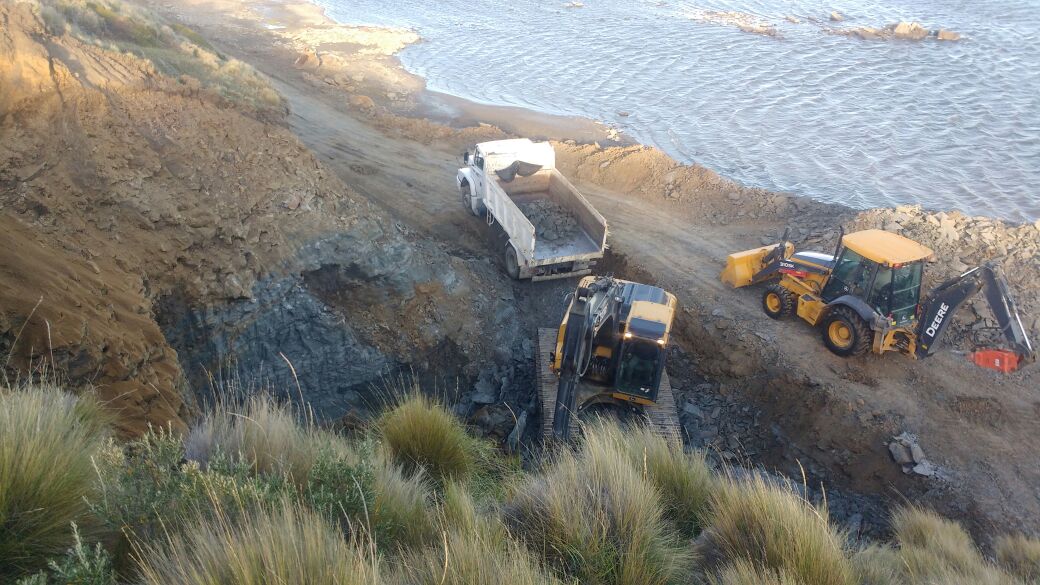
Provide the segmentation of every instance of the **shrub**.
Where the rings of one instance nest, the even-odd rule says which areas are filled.
[[[995,552],[998,562],[1011,573],[1025,580],[1040,583],[1040,541],[1020,535],[1014,536],[1002,536],[997,539],[995,545]]]
[[[536,554],[540,554],[562,573],[583,583],[602,584],[663,584],[681,582],[692,568],[694,556],[661,516],[661,498],[655,487],[633,468],[627,453],[592,428],[580,453],[560,452],[542,476],[522,486],[507,507],[506,516],[510,526]]]
[[[474,472],[481,457],[481,446],[478,440],[470,436],[462,424],[451,414],[440,405],[420,394],[414,394],[379,418],[377,425],[378,431],[394,460],[410,472],[422,471],[439,484],[452,480],[468,481]]]
[[[754,475],[745,480],[727,479],[712,498],[711,527],[705,533],[701,545],[722,565],[746,559],[760,566],[782,573],[807,585],[841,585],[854,583],[852,569],[844,553],[844,538],[831,527],[825,511],[797,496],[787,487]]]
[[[58,585],[115,585],[116,579],[111,559],[106,551],[97,543],[92,550],[83,543],[76,525],[72,525],[74,541],[73,546],[67,552],[64,558],[48,561],[48,571],[38,573],[29,578],[19,581],[18,585],[47,585],[51,583]]]
[[[0,560],[0,580],[41,569],[49,557],[61,554],[73,543],[72,523],[85,521],[89,509],[84,499],[93,492],[96,476],[91,460],[102,448],[106,440],[106,420],[98,403],[88,395],[75,397],[51,387],[32,387],[22,390],[0,392]]]
[[[374,553],[360,544],[347,544],[339,530],[319,515],[286,501],[276,505],[248,511],[234,518],[220,510],[215,520],[205,516],[196,516],[163,542],[138,546],[137,554],[142,582],[151,585],[174,583],[185,585],[220,583],[235,583],[239,585],[278,583],[304,583],[316,585],[359,585],[379,583],[380,567]]]

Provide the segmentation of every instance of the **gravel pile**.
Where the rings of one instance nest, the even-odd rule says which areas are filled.
[[[518,206],[523,214],[531,221],[535,228],[537,238],[544,241],[555,242],[570,240],[576,238],[580,233],[580,228],[574,216],[567,210],[561,206],[549,200],[541,199],[529,203],[525,203]]]

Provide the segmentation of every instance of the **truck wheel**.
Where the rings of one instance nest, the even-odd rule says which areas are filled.
[[[482,214],[475,210],[471,200],[471,188],[469,182],[465,180],[463,180],[460,186],[460,192],[465,208],[470,211],[473,215],[478,216]]]
[[[872,339],[872,332],[868,323],[849,307],[839,306],[830,311],[823,321],[822,328],[822,336],[824,343],[831,352],[842,357],[861,355],[869,350]]]
[[[779,319],[787,317],[793,314],[795,305],[795,297],[793,293],[779,284],[772,284],[764,291],[762,299],[762,306],[764,311],[770,318]]]
[[[504,263],[506,272],[513,280],[520,280],[520,270],[515,250],[512,246],[507,244],[505,248],[504,257]]]

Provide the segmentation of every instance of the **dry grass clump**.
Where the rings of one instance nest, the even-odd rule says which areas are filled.
[[[914,507],[908,507],[897,511],[892,517],[892,526],[899,546],[899,556],[905,569],[905,573],[911,583],[929,584],[934,583],[993,585],[1014,584],[1017,580],[985,561],[966,531],[957,523],[939,516],[933,512]]]
[[[1026,537],[1022,535],[1002,536],[997,539],[994,546],[997,561],[1009,572],[1025,580],[1036,583],[1040,583],[1040,540]]]
[[[285,501],[272,507],[255,509],[232,518],[225,514],[199,516],[173,528],[175,532],[163,542],[140,545],[137,554],[142,584],[154,585],[176,583],[183,585],[208,585],[216,583],[234,583],[238,585],[281,583],[296,583],[314,585],[375,585],[381,582],[379,562],[372,549],[358,544],[348,544],[339,529],[317,514],[290,502]]]
[[[543,570],[534,556],[510,536],[507,529],[495,515],[481,512],[471,494],[463,484],[455,482],[446,485],[439,516],[440,537],[431,539],[423,549],[404,556],[400,560],[392,582],[404,585],[553,585],[560,582]]]
[[[693,537],[700,533],[704,525],[715,481],[703,453],[684,451],[681,445],[670,443],[647,426],[638,426],[624,429],[613,423],[605,421],[597,421],[588,426],[596,440],[608,441],[627,454],[631,464],[658,488],[664,508],[664,516],[676,526],[684,536]]]
[[[628,453],[618,448],[610,432],[590,428],[579,453],[564,451],[558,454],[541,477],[520,487],[507,508],[506,515],[509,524],[535,554],[540,555],[565,576],[583,583],[629,585],[678,583],[687,579],[695,561],[692,552],[662,516],[662,502],[657,488],[633,467]]]
[[[436,482],[443,483],[452,480],[466,481],[473,475],[481,458],[482,445],[468,434],[464,426],[442,406],[425,396],[416,393],[411,395],[381,416],[376,424],[376,429],[394,460],[410,472],[423,472]]]
[[[759,567],[746,560],[740,560],[724,569],[717,578],[713,580],[714,585],[802,585],[798,580],[783,572]]]
[[[256,473],[286,475],[298,483],[305,481],[324,450],[337,457],[353,461],[356,457],[340,437],[316,428],[301,418],[290,405],[278,403],[268,395],[256,395],[246,399],[241,408],[225,406],[218,407],[192,428],[185,440],[185,458],[205,464],[219,455],[236,457],[248,463]]]
[[[0,390],[0,560],[0,581],[43,567],[48,557],[60,554],[74,543],[72,522],[83,522],[88,511],[86,497],[92,494],[96,477],[91,459],[105,446],[107,431],[106,418],[98,403],[89,395],[74,397],[48,385],[15,390]]]
[[[406,472],[391,461],[377,454],[372,464],[373,484],[373,504],[368,512],[370,523],[378,528],[378,545],[389,547],[414,548],[430,541],[436,534],[433,516],[430,511],[432,504],[429,489],[421,473],[414,474]]]
[[[721,482],[720,488],[713,497],[710,525],[702,537],[700,546],[719,566],[748,559],[757,566],[779,572],[806,585],[850,585],[855,583],[853,572],[845,553],[845,539],[830,524],[825,510],[817,507],[795,494],[789,487],[754,475],[742,480],[731,479]]]

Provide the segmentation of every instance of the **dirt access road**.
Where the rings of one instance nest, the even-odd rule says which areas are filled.
[[[1040,475],[1035,467],[1037,392],[1027,390],[1031,374],[1006,381],[970,365],[961,356],[945,353],[923,363],[895,355],[846,360],[826,352],[815,330],[796,321],[772,322],[761,313],[758,290],[731,291],[717,279],[727,253],[759,245],[760,236],[777,227],[775,220],[712,225],[679,203],[637,196],[580,178],[612,156],[625,156],[624,152],[599,151],[587,158],[580,147],[558,144],[564,169],[609,221],[611,249],[627,261],[617,268],[622,275],[654,282],[676,292],[685,310],[679,334],[701,369],[764,410],[782,427],[784,437],[770,453],[786,472],[799,460],[830,468],[826,476],[854,490],[944,501],[949,512],[1001,528],[1029,529],[1040,515],[1036,491]],[[450,254],[498,259],[484,223],[464,210],[452,180],[459,161],[457,144],[426,144],[404,137],[395,137],[288,83],[277,87],[291,102],[291,126],[322,160],[371,201],[384,207],[412,230],[439,241]],[[930,459],[940,465],[943,478],[906,477],[890,459],[884,441],[905,430],[918,434]],[[518,283],[517,298],[530,310],[558,291],[554,287]]]
[[[969,523],[977,534],[1013,531],[1040,532],[1040,468],[1037,464],[1040,393],[1036,369],[1005,378],[969,365],[963,357],[948,352],[921,363],[896,355],[845,360],[826,352],[816,331],[797,321],[773,322],[759,309],[759,290],[729,290],[717,279],[727,253],[756,246],[788,225],[802,226],[802,233],[825,231],[856,218],[855,212],[743,188],[698,167],[679,167],[658,151],[636,147],[601,147],[564,142],[556,144],[560,168],[582,189],[610,223],[611,270],[619,275],[656,283],[676,293],[683,307],[677,333],[700,373],[713,379],[713,390],[764,412],[773,436],[756,447],[752,462],[796,474],[801,463],[816,476],[849,490],[926,503]],[[484,224],[464,210],[452,179],[463,148],[474,142],[504,136],[496,127],[450,128],[420,117],[415,96],[394,85],[402,74],[386,53],[368,57],[354,45],[328,45],[322,59],[300,57],[292,20],[283,36],[236,17],[231,23],[214,20],[214,2],[180,4],[177,15],[268,75],[290,105],[290,127],[343,181],[396,218],[400,231],[435,242],[448,254],[469,260],[498,263],[497,243]],[[573,283],[516,283],[513,294],[531,326],[554,325],[556,297]],[[917,434],[930,460],[939,467],[935,477],[907,475],[889,458],[886,441],[905,430]],[[346,71],[364,71],[367,80],[343,84],[300,62],[332,63],[337,50]],[[545,133],[545,120],[533,134]]]

